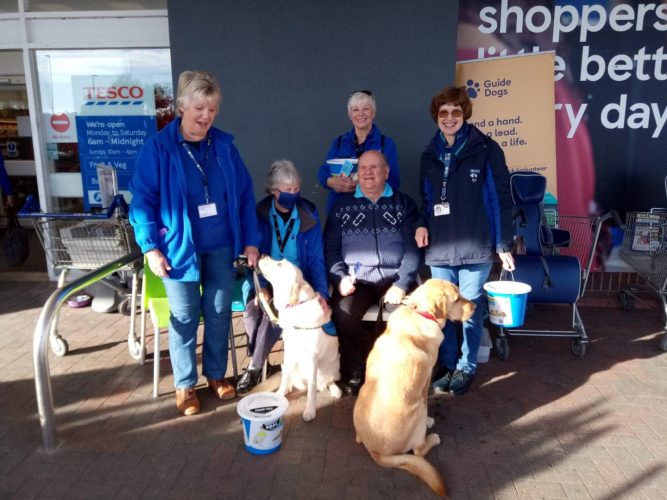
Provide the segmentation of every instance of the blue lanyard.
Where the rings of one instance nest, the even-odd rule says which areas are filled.
[[[194,164],[201,174],[203,179],[205,200],[206,204],[209,204],[209,200],[208,181],[207,176],[204,170],[200,164],[195,157],[190,148],[186,142],[181,142],[188,155]],[[205,152],[203,160],[203,164],[206,165],[208,161],[208,158],[211,146],[211,138],[209,137],[207,141],[207,148]]]
[[[444,168],[442,184],[441,193],[441,202],[445,202],[447,198],[447,186],[449,171],[451,163],[451,158],[452,154],[448,152],[443,155],[440,155],[439,159],[443,164],[445,168]]]

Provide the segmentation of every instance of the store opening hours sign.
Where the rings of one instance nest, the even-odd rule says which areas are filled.
[[[134,172],[136,156],[148,137],[156,132],[155,102],[152,82],[139,82],[128,75],[109,76],[73,77],[74,99],[77,111],[76,123],[84,196],[84,204],[86,211],[92,207],[100,207],[102,202],[97,171],[97,164],[110,165],[116,169],[120,193],[126,192]]]

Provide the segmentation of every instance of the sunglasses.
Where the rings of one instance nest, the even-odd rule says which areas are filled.
[[[355,94],[360,93],[364,94],[374,99],[374,95],[373,95],[372,91],[368,90],[356,90],[351,93],[350,97]]]
[[[450,111],[445,109],[446,110],[439,110],[438,113],[438,117],[441,118],[445,118],[449,116],[450,115],[454,118],[458,118],[462,117],[463,113],[464,112],[460,109],[454,109]]]

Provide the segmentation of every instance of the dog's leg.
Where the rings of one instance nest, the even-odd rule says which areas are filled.
[[[328,389],[331,396],[336,399],[340,399],[342,396],[342,392],[340,388],[336,383],[335,381],[330,381],[328,385]]]
[[[316,406],[317,384],[317,364],[312,362],[312,365],[307,367],[310,374],[308,381],[307,390],[306,408],[303,414],[303,420],[307,422],[312,421],[316,415]]]
[[[427,429],[431,429],[429,428],[433,427],[435,420],[434,422],[434,418],[430,417],[427,417],[426,420],[426,425]]]
[[[423,445],[420,447],[416,447],[413,451],[415,455],[420,456],[424,456],[435,446],[439,445],[441,441],[438,434],[432,433],[427,435]]]

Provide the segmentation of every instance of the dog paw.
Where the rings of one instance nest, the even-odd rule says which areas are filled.
[[[340,399],[342,396],[342,392],[339,386],[335,383],[331,383],[328,387],[331,396],[336,399]]]
[[[434,418],[430,417],[427,417],[426,422],[426,424],[427,428],[431,428],[434,424]]]
[[[307,409],[308,410],[305,410],[302,416],[302,417],[305,422],[309,422],[315,419],[316,413],[316,411]]]
[[[439,435],[435,433],[434,433],[427,435],[427,441],[428,439],[430,445],[432,446],[436,446],[440,444],[441,440]]]

